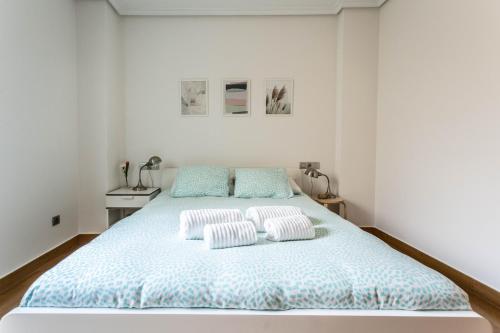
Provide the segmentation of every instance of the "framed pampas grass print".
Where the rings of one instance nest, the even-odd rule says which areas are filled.
[[[223,116],[250,116],[250,80],[246,79],[225,79],[222,81],[223,103]]]
[[[266,115],[273,116],[288,116],[292,115],[293,105],[293,79],[268,79],[265,81],[266,95],[266,99],[265,103],[266,109]]]

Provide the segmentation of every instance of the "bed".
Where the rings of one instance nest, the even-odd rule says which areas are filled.
[[[65,332],[71,324],[71,332],[178,332],[212,331],[227,332],[490,332],[489,323],[471,310],[465,293],[445,277],[391,248],[381,241],[321,206],[304,194],[288,199],[249,199],[204,197],[200,198],[172,198],[164,191],[143,209],[118,223],[39,278],[27,291],[19,307],[4,317],[1,324],[2,333],[19,332]],[[182,210],[202,208],[238,208],[243,211],[250,206],[283,204],[301,207],[314,223],[317,235],[314,240],[290,242],[269,242],[262,233],[256,245],[216,250],[207,250],[202,241],[181,240],[178,236],[178,216]]]

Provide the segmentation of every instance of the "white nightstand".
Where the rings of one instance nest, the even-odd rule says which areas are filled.
[[[157,196],[161,192],[160,188],[155,187],[142,191],[134,191],[129,188],[121,188],[111,191],[106,194],[106,208],[108,211],[108,228],[117,221],[129,215],[133,212],[141,208]]]

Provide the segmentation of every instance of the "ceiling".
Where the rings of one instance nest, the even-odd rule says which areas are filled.
[[[191,15],[322,15],[337,14],[344,8],[371,7],[379,7],[387,0],[108,0],[120,15],[170,15],[174,16]]]

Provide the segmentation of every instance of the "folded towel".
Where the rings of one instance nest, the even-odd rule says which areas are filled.
[[[180,237],[183,239],[203,239],[203,229],[205,225],[212,224],[243,221],[244,219],[242,213],[237,209],[202,209],[198,210],[186,210],[181,212],[180,217]]]
[[[267,239],[273,241],[281,241],[294,240],[311,239],[315,237],[315,230],[312,223],[308,217],[304,215],[295,215],[295,216],[267,219],[264,224],[267,235]]]
[[[210,249],[217,249],[231,247],[250,245],[257,243],[257,233],[254,224],[249,221],[244,221],[242,222],[238,222],[215,224],[207,224],[204,228],[204,238],[206,246]]]
[[[291,206],[261,206],[259,207],[251,207],[247,209],[246,214],[246,219],[252,221],[255,225],[258,232],[265,232],[264,223],[266,219],[282,217],[297,215],[301,215],[303,214],[301,209],[297,207]]]

